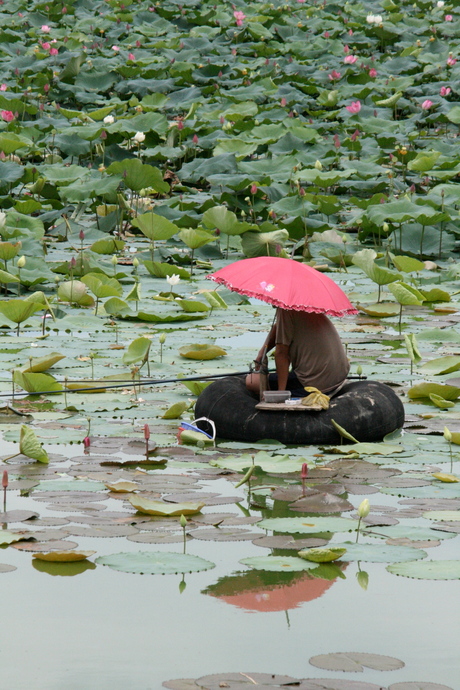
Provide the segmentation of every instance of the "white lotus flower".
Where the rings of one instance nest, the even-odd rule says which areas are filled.
[[[180,276],[176,274],[173,274],[169,276],[166,276],[166,279],[169,285],[172,287],[176,285],[180,282]]]
[[[103,122],[106,124],[113,124],[115,120],[115,118],[111,115],[107,115],[109,116],[104,117]]]
[[[445,4],[444,0],[438,0],[437,4],[436,2],[436,7],[439,8],[443,8]]]
[[[145,138],[145,134],[142,132],[136,132],[132,139],[137,143],[141,143],[144,142]]]

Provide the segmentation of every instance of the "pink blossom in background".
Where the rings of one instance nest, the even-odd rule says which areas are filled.
[[[327,31],[325,31],[323,35],[323,37],[327,39],[330,38],[330,33]]]
[[[449,22],[453,21],[453,16],[449,14],[447,15],[445,15],[445,21]]]
[[[2,119],[6,122],[11,122],[13,119],[14,121],[14,115],[12,111],[4,110],[3,109],[0,113]]]
[[[51,46],[52,45],[48,42],[45,42],[41,44],[41,47],[45,50],[49,50]]]
[[[297,2],[302,4],[303,2],[304,4],[305,0],[297,0]]]
[[[334,140],[334,147],[338,149],[341,146],[339,137],[336,133],[333,138]]]
[[[281,107],[285,107],[287,103],[286,98],[282,97],[280,103]]]
[[[449,56],[447,59],[446,64],[449,66],[453,66],[455,65],[457,61],[455,57]]]
[[[358,59],[359,58],[355,55],[347,55],[344,59],[344,63],[347,64],[354,64]]]
[[[199,140],[197,134],[194,134],[193,138],[192,139],[193,144],[196,145],[197,145]]]
[[[350,49],[348,45],[346,45],[348,44],[344,45],[344,53],[347,54],[349,53]]]
[[[128,60],[135,61],[135,55],[133,53],[129,53],[128,56]]]
[[[423,110],[428,110],[433,106],[433,102],[430,100],[428,99],[422,102],[421,107]]]
[[[56,56],[58,53],[58,49],[54,48],[51,48],[50,51],[49,50],[51,56]]]
[[[253,196],[254,195],[257,193],[257,189],[258,189],[256,184],[254,183],[253,183],[250,188],[250,192]]]
[[[350,139],[352,142],[356,141],[360,134],[360,132],[357,128],[354,133],[351,135]]]
[[[238,26],[242,26],[243,22],[246,17],[246,15],[241,11],[234,11],[234,13],[233,14],[236,21],[236,25]]]
[[[341,77],[341,73],[335,70],[333,70],[328,76],[331,81],[339,80]]]
[[[353,34],[353,30],[351,29],[348,30],[348,35],[352,36]]]
[[[361,108],[361,103],[358,99],[357,101],[351,103],[350,105],[346,106],[346,109],[352,114],[356,114],[360,112]]]
[[[7,86],[5,83],[2,83],[0,86],[0,91],[6,91],[8,87]]]
[[[43,86],[44,93],[48,93],[50,89],[50,85],[48,83]]]
[[[442,86],[440,90],[440,95],[442,96],[446,96],[450,94],[451,92],[451,88],[449,87]]]
[[[112,49],[115,52],[117,52],[121,49],[118,46],[114,45],[113,44]]]
[[[371,68],[369,71],[369,75],[372,79],[373,78],[377,77],[377,70],[375,68]]]
[[[47,25],[42,25],[41,27],[41,31],[44,33],[49,33],[51,30],[49,26]]]

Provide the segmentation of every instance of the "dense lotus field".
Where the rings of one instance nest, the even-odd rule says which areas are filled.
[[[137,2],[25,2],[0,0],[0,419],[4,499],[0,537],[4,627],[0,637],[3,681],[16,690],[69,687],[67,672],[86,690],[151,687],[178,690],[294,686],[306,690],[458,690],[458,608],[460,497],[457,447],[460,442],[459,258],[460,156],[460,9],[458,2],[277,3]],[[253,444],[217,440],[216,446],[178,444],[179,420],[193,421],[195,400],[213,375],[247,371],[271,323],[273,308],[217,286],[205,278],[232,260],[265,255],[291,257],[327,271],[361,312],[335,321],[351,360],[351,373],[389,383],[405,403],[406,427],[378,444],[354,443],[330,448],[290,447],[265,439]],[[37,675],[50,648],[59,663]],[[319,562],[296,555],[316,547]],[[15,643],[25,631],[34,644],[26,648]],[[308,465],[307,487],[301,485],[301,468]],[[28,591],[28,609],[17,609]]]

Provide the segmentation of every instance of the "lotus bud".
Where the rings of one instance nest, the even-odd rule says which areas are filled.
[[[137,268],[139,265],[139,261],[136,256],[133,260],[133,264],[134,268]]]
[[[301,477],[302,479],[306,479],[308,475],[308,464],[303,462],[301,472]]]
[[[2,486],[5,490],[8,486],[8,471],[6,470],[3,471],[2,480]]]
[[[388,233],[390,228],[389,227],[388,223],[384,222],[382,228],[385,233]]]
[[[150,429],[148,424],[145,424],[144,427],[144,438],[145,440],[149,440],[150,436]]]
[[[358,571],[356,574],[357,579],[358,583],[363,590],[367,590],[368,587],[369,577],[368,573],[365,571]]]
[[[82,229],[81,231],[80,229],[79,238],[82,242],[83,241],[85,237],[85,235]]]
[[[24,255],[23,255],[18,259],[17,263],[17,267],[20,269],[23,268],[26,264],[26,259]]]
[[[443,435],[446,441],[447,441],[450,443],[452,440],[452,434],[450,430],[445,426],[443,431]]]
[[[89,448],[91,444],[89,435],[83,438],[83,444],[85,448],[85,449]]]
[[[181,582],[179,584],[179,592],[180,594],[185,590],[187,585],[186,584],[185,580],[181,580]]]
[[[136,134],[132,137],[133,141],[134,141],[139,144],[145,141],[145,134],[142,132],[136,132]]]
[[[118,260],[116,256],[114,254],[111,259],[111,262],[113,266],[116,266],[118,262]]]
[[[166,339],[166,334],[163,332],[162,332],[159,337],[159,340],[160,344],[164,344],[164,343]]]
[[[358,508],[358,515],[360,519],[363,519],[367,517],[370,511],[370,504],[368,499],[364,499],[360,504]]]
[[[361,376],[362,374],[362,366],[360,365],[358,365],[356,371],[358,376]]]
[[[75,268],[76,264],[76,260],[73,256],[69,262],[69,266],[71,270]]]
[[[187,521],[184,515],[182,514],[181,513],[180,520],[180,524],[183,529],[186,527],[187,523]]]
[[[324,168],[323,167],[320,161],[318,160],[317,159],[314,165],[315,169],[318,169],[316,170],[320,171]]]

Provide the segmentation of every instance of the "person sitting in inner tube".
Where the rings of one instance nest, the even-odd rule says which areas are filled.
[[[347,377],[350,367],[343,344],[335,327],[326,315],[301,311],[278,309],[275,321],[266,339],[255,360],[255,373],[248,374],[246,378],[246,386],[251,392],[260,393],[260,367],[265,355],[275,347],[276,374],[270,374],[268,381],[271,390],[290,390],[293,397],[303,397],[305,393],[304,386],[312,386],[329,395],[339,389]]]

